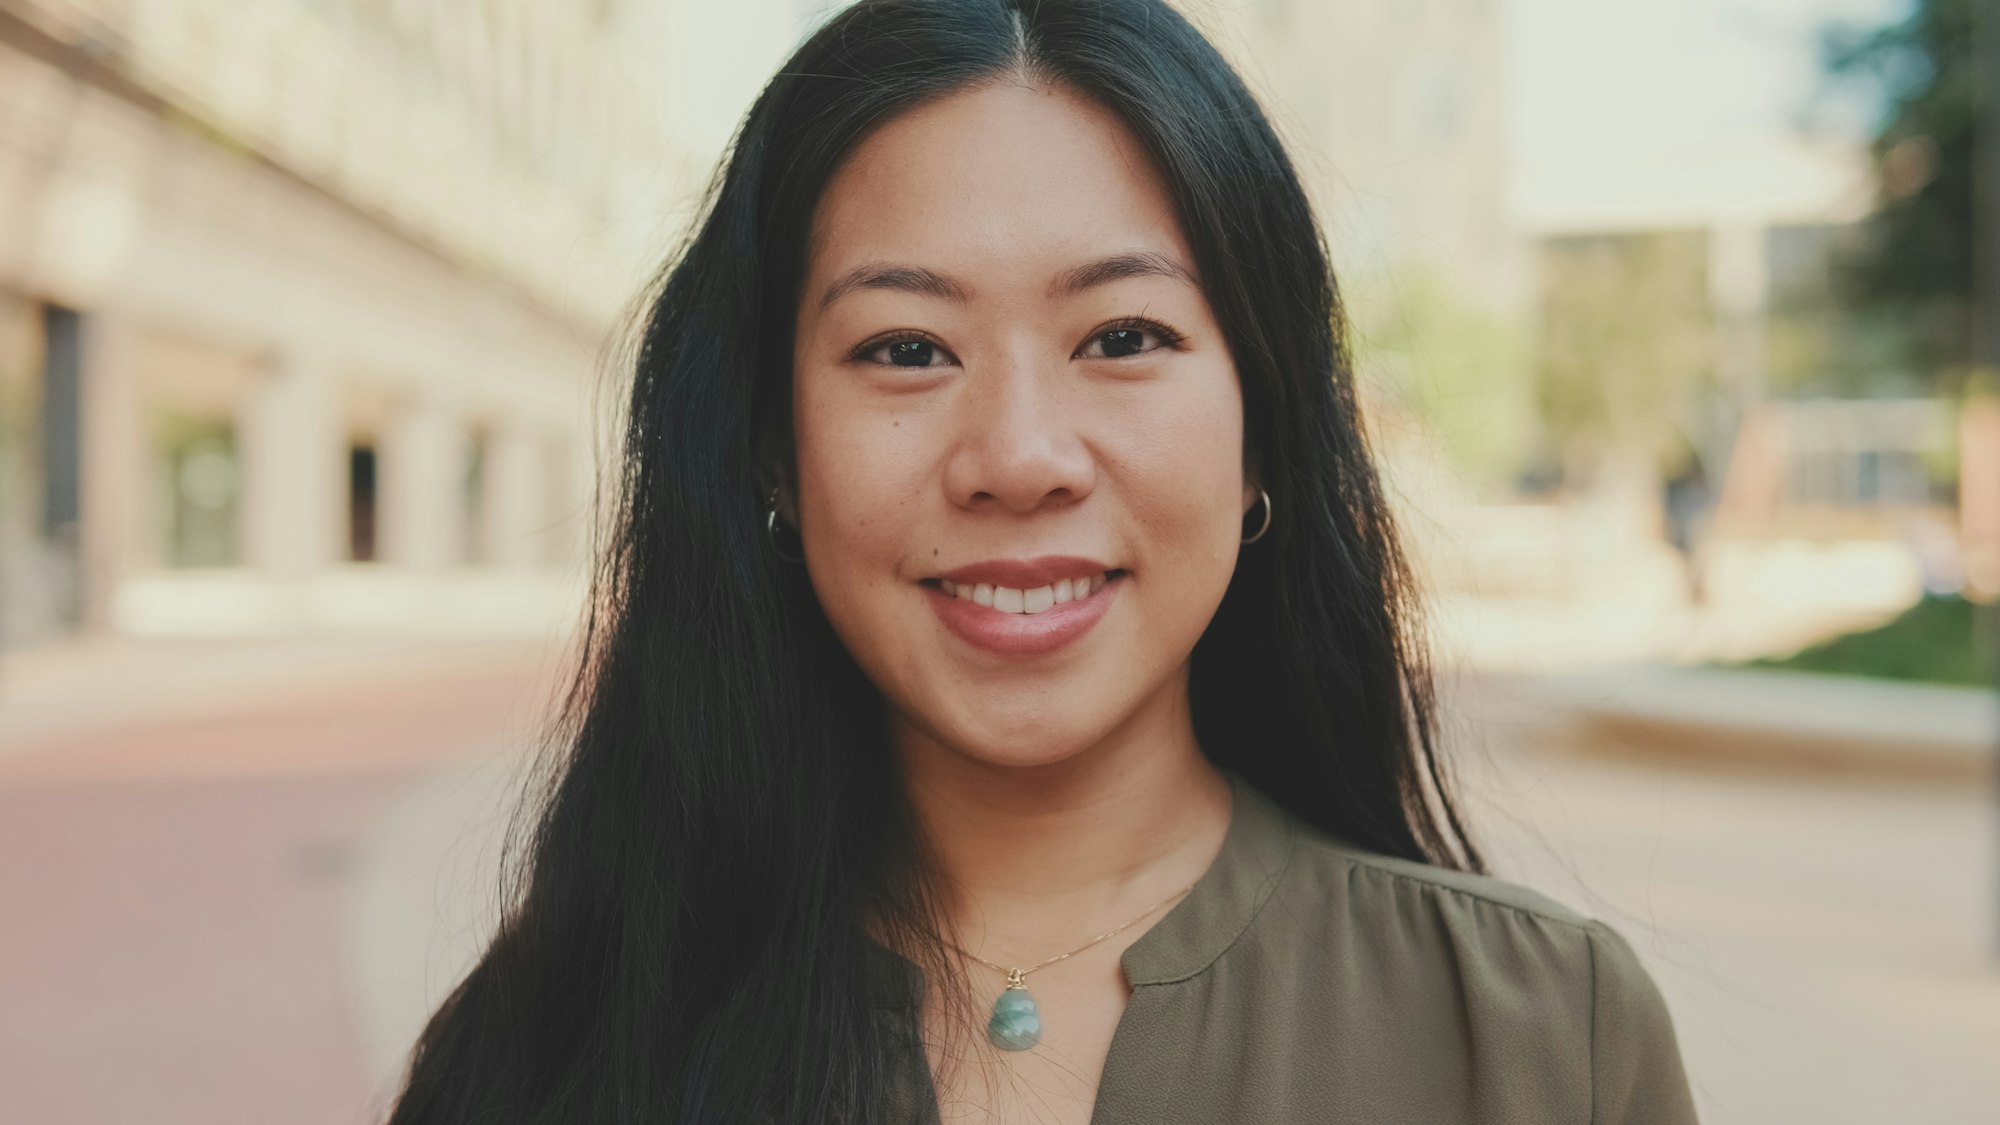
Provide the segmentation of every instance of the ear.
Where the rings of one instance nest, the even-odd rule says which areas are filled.
[[[776,508],[780,522],[795,529],[799,524],[793,490],[783,479],[782,472],[769,465],[758,472],[759,505],[767,512],[771,507],[774,488],[776,492]]]
[[[759,442],[756,484],[760,508],[770,508],[773,489],[777,491],[777,509],[780,521],[794,528],[798,526],[795,498],[796,492],[788,459],[778,447],[772,435],[767,433]]]

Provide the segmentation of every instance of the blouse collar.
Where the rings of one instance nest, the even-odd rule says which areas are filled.
[[[1223,770],[1233,789],[1230,823],[1216,857],[1185,898],[1127,948],[1120,961],[1130,985],[1171,984],[1196,976],[1213,964],[1247,929],[1270,896],[1290,858],[1295,839],[1290,819],[1281,808],[1233,771]]]

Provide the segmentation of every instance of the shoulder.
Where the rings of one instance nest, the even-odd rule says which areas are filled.
[[[1379,934],[1409,949],[1432,949],[1463,967],[1475,963],[1500,975],[1526,977],[1557,974],[1593,993],[1612,992],[1627,995],[1654,991],[1654,984],[1627,940],[1609,923],[1583,913],[1539,890],[1492,875],[1457,870],[1371,851],[1295,821],[1294,849],[1283,880],[1294,910],[1350,930]]]
[[[1295,821],[1291,855],[1273,900],[1284,900],[1268,928],[1338,961],[1339,975],[1360,974],[1386,1013],[1428,1013],[1438,1032],[1504,1029],[1507,1036],[1530,1036],[1579,1061],[1602,1121],[1692,1122],[1694,1115],[1672,1019],[1661,990],[1628,941],[1616,928],[1528,887],[1493,876],[1465,872],[1374,853]]]
[[[1414,899],[1432,904],[1468,921],[1497,917],[1529,920],[1578,931],[1578,936],[1601,924],[1538,890],[1491,875],[1456,870],[1370,851],[1295,821],[1295,846],[1288,875],[1307,886],[1329,891],[1335,883],[1357,908],[1378,905],[1397,899]]]

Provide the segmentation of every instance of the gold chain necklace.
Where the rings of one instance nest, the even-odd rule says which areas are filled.
[[[1042,1031],[1038,1008],[1022,980],[1026,975],[1073,956],[1119,933],[1161,909],[1192,890],[1191,884],[1121,925],[1094,937],[1076,948],[1025,968],[1000,965],[954,945],[961,954],[1007,975],[1007,986],[995,1000],[987,1029],[988,1041],[1002,1050],[1026,1050],[1040,1043]]]

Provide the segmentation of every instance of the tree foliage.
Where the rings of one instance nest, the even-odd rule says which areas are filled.
[[[1872,94],[1882,107],[1872,144],[1880,191],[1862,244],[1844,257],[1837,278],[1844,298],[1859,307],[1891,311],[1909,319],[1921,365],[1940,373],[1974,362],[1972,323],[1974,284],[1975,145],[1980,124],[1980,94],[1973,33],[1981,0],[1915,0],[1905,19],[1876,28],[1836,27],[1825,32],[1822,41],[1825,69],[1837,83]]]
[[[1538,397],[1540,414],[1570,479],[1587,480],[1608,456],[1635,458],[1663,467],[1685,450],[1696,404],[1713,380],[1712,323],[1707,284],[1707,240],[1701,231],[1652,231],[1550,238],[1542,243],[1540,268],[1544,294],[1540,332]]]
[[[1386,275],[1357,281],[1344,303],[1351,318],[1351,342],[1358,371],[1416,419],[1467,486],[1479,491],[1505,491],[1532,458],[1538,436],[1529,341],[1519,324],[1467,294],[1438,269],[1411,264]]]

